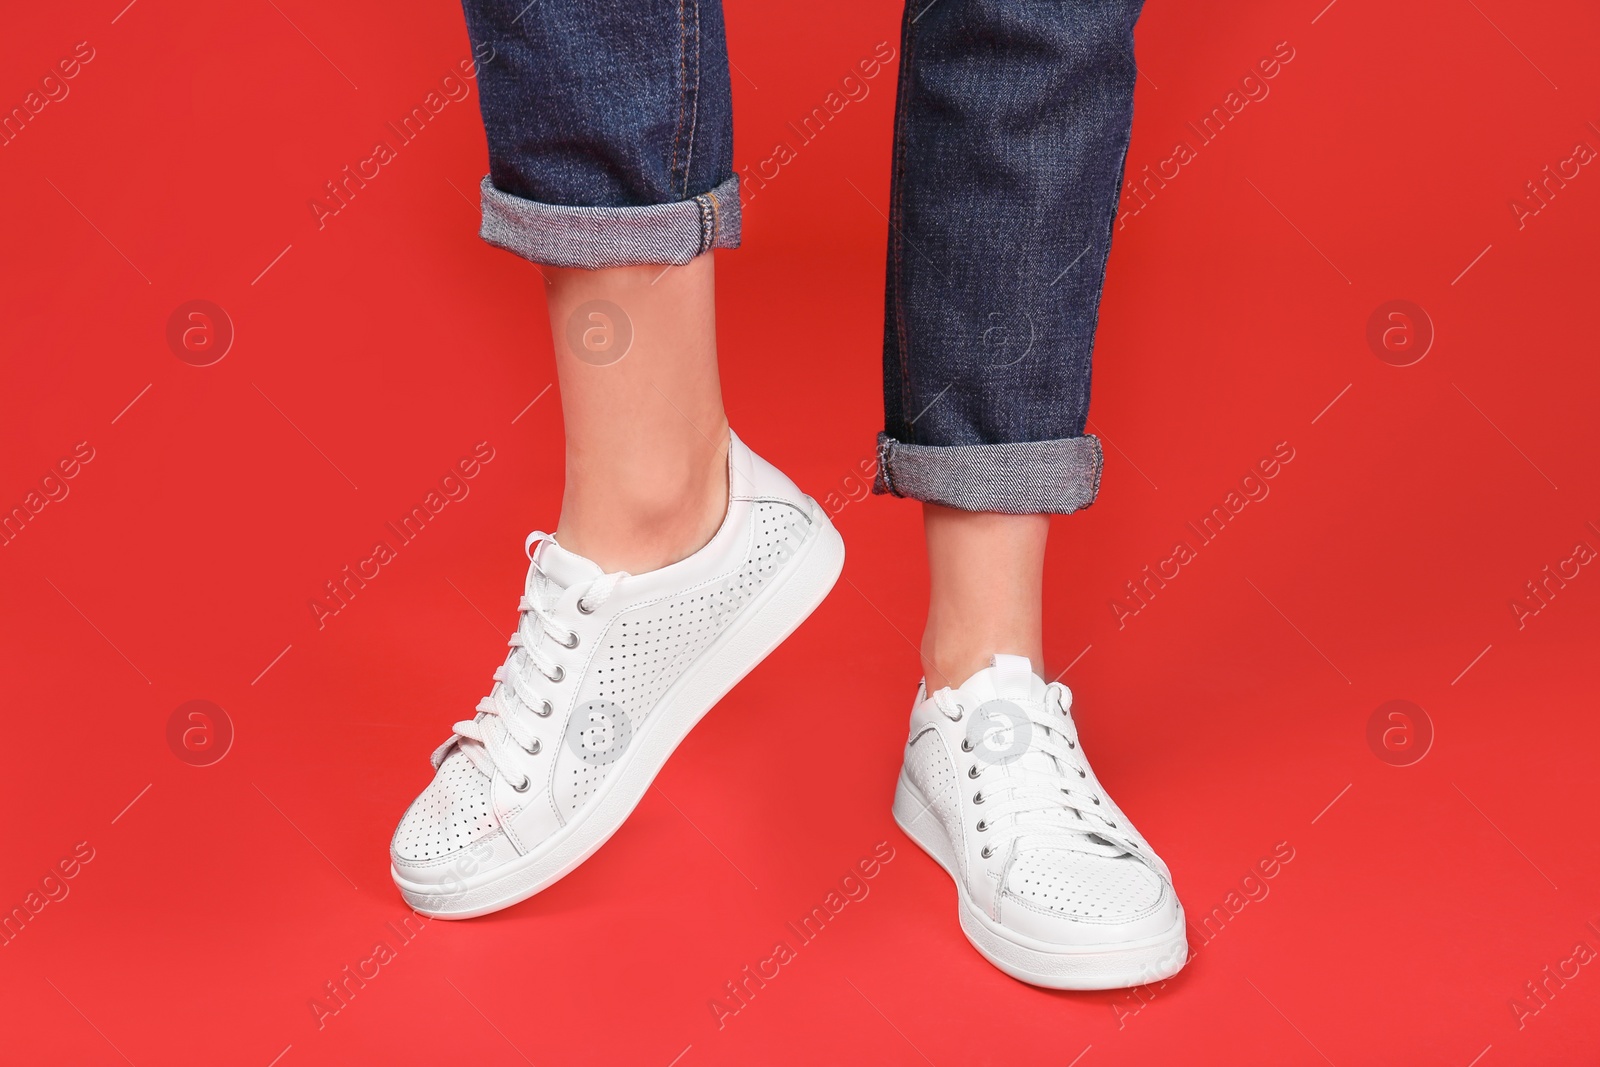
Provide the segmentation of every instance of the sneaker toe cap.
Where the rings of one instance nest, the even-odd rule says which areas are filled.
[[[1075,945],[1132,941],[1168,932],[1181,915],[1175,894],[1165,878],[1145,862],[1132,856],[1108,857],[1061,849],[1029,849],[1018,856],[1007,873],[1002,901],[1004,925],[1042,941]]]
[[[491,797],[491,779],[478,770],[466,755],[457,750],[447,757],[428,786],[410,806],[400,821],[391,843],[391,857],[397,868],[418,872],[424,872],[448,866],[470,849],[488,859],[488,852],[480,846],[495,837],[504,838],[497,821]]]

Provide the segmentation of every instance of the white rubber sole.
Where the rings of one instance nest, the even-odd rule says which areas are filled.
[[[975,906],[957,869],[954,848],[941,823],[903,771],[899,777],[893,805],[894,820],[904,832],[945,870],[957,887],[959,921],[964,934],[981,955],[1000,970],[1018,980],[1046,988],[1078,990],[1099,990],[1134,987],[1172,977],[1182,968],[1187,958],[1186,924],[1180,904],[1175,925],[1159,935],[1135,941],[1099,946],[1056,946],[1004,929]]]
[[[532,851],[480,875],[460,879],[447,886],[409,882],[391,865],[391,874],[406,903],[420,914],[443,919],[466,919],[498,911],[533,896],[570,873],[601,847],[622,825],[642,799],[659,771],[687,734],[722,697],[796,629],[823,602],[842,570],[845,545],[820,508],[816,511],[817,528],[783,570],[747,605],[708,649],[669,688],[643,722],[608,785],[594,795],[572,820]]]

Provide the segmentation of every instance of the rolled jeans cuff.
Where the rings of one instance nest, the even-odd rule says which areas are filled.
[[[971,511],[1017,514],[1067,514],[1091,505],[1098,494],[1104,457],[1099,439],[1093,435],[1044,441],[952,446],[908,445],[880,433],[878,439],[878,466],[873,491]]]
[[[592,269],[641,264],[684,264],[712,248],[731,248],[739,246],[741,219],[737,174],[708,192],[683,201],[642,206],[611,207],[550,205],[500,191],[486,175],[481,184],[482,222],[480,234],[485,241],[538,264]]]

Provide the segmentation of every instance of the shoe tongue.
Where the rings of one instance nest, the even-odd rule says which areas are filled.
[[[991,665],[975,674],[960,686],[961,693],[981,703],[990,700],[1007,700],[1032,703],[1043,703],[1047,697],[1046,683],[1033,672],[1031,661],[1027,657],[1005,654],[997,654],[992,657]]]
[[[1055,760],[1036,746],[1041,728],[1022,715],[1024,707],[1045,705],[1048,696],[1046,683],[1033,672],[1031,661],[1026,657],[998,653],[991,659],[991,665],[968,679],[960,688],[964,703],[974,711],[983,710],[986,730],[1011,726],[998,741],[1001,751],[1008,753],[998,769],[1004,774],[1006,766],[1046,773],[1056,771]]]

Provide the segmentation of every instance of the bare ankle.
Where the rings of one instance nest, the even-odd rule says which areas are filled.
[[[696,461],[672,470],[653,463],[647,475],[636,469],[608,478],[589,471],[576,478],[570,468],[557,537],[565,548],[591,559],[605,571],[624,571],[637,574],[656,570],[692,555],[710,541],[720,527],[727,511],[728,487],[724,447],[711,463]]]
[[[1028,646],[1027,640],[1003,640],[985,641],[973,635],[961,635],[941,641],[934,633],[931,624],[922,641],[920,655],[929,693],[945,687],[959,687],[974,675],[991,666],[993,657],[998,654],[1020,655],[1029,658],[1035,672],[1043,674],[1043,649]]]

